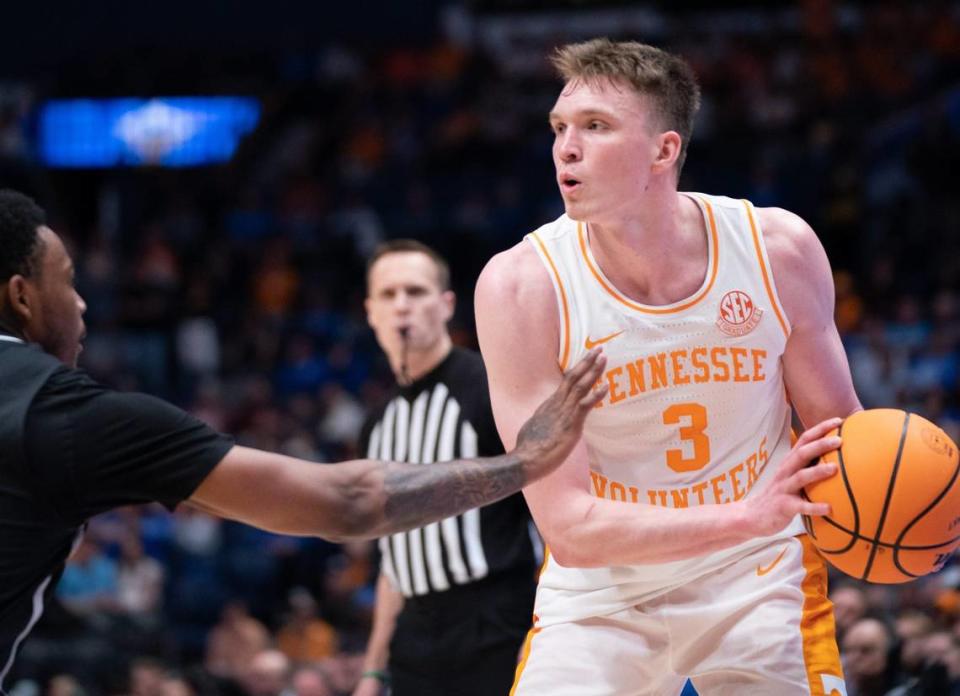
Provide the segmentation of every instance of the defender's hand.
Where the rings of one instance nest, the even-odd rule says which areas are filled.
[[[607,362],[599,349],[593,349],[572,368],[566,374],[555,392],[541,404],[519,431],[515,453],[522,458],[527,484],[556,469],[567,457],[580,438],[586,416],[607,393],[607,385],[594,389]]]

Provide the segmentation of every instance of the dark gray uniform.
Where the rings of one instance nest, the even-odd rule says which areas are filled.
[[[59,579],[68,556],[89,517],[120,505],[158,501],[171,509],[190,495],[232,446],[232,441],[180,410],[160,400],[142,394],[122,393],[103,388],[81,371],[69,368],[37,347],[0,334],[0,694],[18,649],[42,612]]]

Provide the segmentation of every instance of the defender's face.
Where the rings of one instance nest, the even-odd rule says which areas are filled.
[[[425,254],[416,251],[390,253],[379,258],[370,269],[368,277],[368,296],[365,303],[369,325],[374,329],[379,345],[390,355],[398,356],[403,349],[402,330],[406,330],[408,349],[412,351],[427,351],[447,333],[446,325],[453,315],[454,297],[452,291],[443,291],[439,285],[438,270],[433,260]]]
[[[75,271],[72,261],[60,237],[47,227],[41,227],[38,232],[43,245],[43,254],[39,264],[39,273],[27,281],[35,301],[31,303],[31,315],[25,328],[26,336],[43,347],[45,351],[53,355],[69,366],[75,367],[82,348],[81,343],[85,334],[85,325],[82,317],[87,306],[76,290],[74,284]]]
[[[637,203],[651,176],[651,166],[660,148],[645,99],[627,85],[607,80],[589,82],[574,80],[565,85],[550,115],[550,124],[554,134],[553,157],[559,187],[568,215],[575,220],[594,221],[624,215]]]

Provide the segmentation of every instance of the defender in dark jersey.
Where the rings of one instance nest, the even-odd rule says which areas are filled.
[[[146,395],[118,393],[101,387],[75,368],[83,337],[85,305],[73,287],[73,265],[60,238],[45,223],[44,213],[32,200],[14,191],[0,191],[0,694],[18,648],[38,619],[89,516],[119,505],[159,500],[169,508],[184,500],[205,511],[281,533],[323,536],[334,539],[375,537],[419,526],[513,494],[523,485],[549,472],[563,461],[577,439],[586,415],[603,393],[590,391],[604,365],[597,354],[571,371],[563,386],[532,416],[517,448],[509,454],[486,460],[462,460],[434,468],[361,459],[329,467],[238,446],[179,409]]]
[[[374,623],[366,655],[364,675],[353,696],[372,696],[381,692],[384,681],[390,680],[393,696],[461,696],[507,694],[512,683],[517,657],[532,615],[536,565],[529,513],[521,495],[517,494],[491,505],[379,540],[381,559]],[[484,365],[478,353],[453,347],[447,327],[455,306],[447,264],[435,251],[413,240],[396,240],[380,247],[368,264],[366,307],[369,321],[398,381],[397,393],[379,412],[372,414],[361,435],[361,450],[371,457],[428,465],[460,457],[493,456],[504,451],[493,420]]]

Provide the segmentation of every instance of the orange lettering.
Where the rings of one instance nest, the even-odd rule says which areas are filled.
[[[651,489],[647,491],[648,497],[651,505],[657,505],[656,491]]]
[[[705,481],[692,485],[692,490],[697,494],[698,498],[700,504],[703,505],[705,501],[703,494],[708,485]]]
[[[719,484],[726,479],[726,473],[713,477],[710,481],[712,485],[712,489],[714,496],[715,503],[718,504],[728,503],[730,499],[725,499],[725,496]]]
[[[745,382],[750,381],[750,376],[743,372],[743,366],[742,359],[746,357],[748,352],[746,349],[738,347],[730,347],[730,353],[733,359],[734,371],[734,382]]]
[[[634,486],[630,486],[628,489],[631,495],[631,502],[638,503],[639,493],[639,489]]]
[[[610,500],[619,500],[623,502],[627,501],[626,492],[624,485],[618,482],[612,482],[610,485]]]
[[[687,351],[682,349],[669,352],[673,370],[673,379],[674,385],[688,384],[691,380],[690,376],[684,372],[685,366],[681,364],[681,358],[684,359],[687,357]]]
[[[729,381],[730,375],[729,367],[726,363],[719,360],[719,356],[726,355],[727,349],[723,347],[715,347],[710,350],[711,358],[711,362],[715,370],[713,377],[714,381],[723,382]]]
[[[642,392],[646,391],[643,367],[643,360],[641,359],[626,365],[630,381],[630,387],[629,396],[633,397]]]
[[[765,380],[765,375],[762,371],[763,366],[761,360],[767,358],[767,351],[760,349],[751,349],[751,352],[753,360],[753,372],[752,381],[761,381]]]
[[[729,472],[733,493],[733,501],[740,501],[746,494],[747,490],[740,490],[740,483],[737,477],[744,467],[744,463],[742,462],[731,468]]]
[[[761,465],[759,471],[761,475],[768,462],[769,457],[768,453],[765,448],[766,442],[766,436],[764,436],[761,441],[759,445],[758,452]]]
[[[655,356],[648,356],[647,360],[650,367],[651,375],[651,389],[656,389],[668,386],[667,380],[666,363],[666,353],[659,353]]]
[[[676,508],[684,508],[688,507],[688,496],[689,488],[685,487],[680,489],[674,489],[670,491],[673,501],[673,506]]]
[[[605,492],[608,481],[608,479],[604,476],[591,471],[590,474],[594,487],[595,492],[597,497],[603,498],[605,496]]]
[[[691,353],[691,361],[694,367],[697,371],[693,378],[695,383],[703,383],[709,381],[709,370],[708,365],[705,361],[707,351],[705,347],[696,347]]]
[[[756,467],[757,463],[757,455],[754,453],[749,456],[746,460],[746,464],[748,473],[747,490],[751,489],[758,479],[759,475]]]
[[[666,506],[666,498],[667,490],[658,490],[657,492],[659,500],[661,506]]]
[[[616,367],[606,372],[606,377],[609,387],[609,400],[611,404],[616,403],[625,399],[626,395],[618,389],[616,377],[623,373],[622,367]]]

